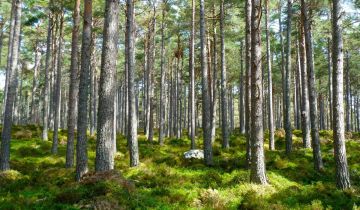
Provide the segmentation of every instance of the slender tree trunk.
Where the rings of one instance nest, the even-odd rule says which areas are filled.
[[[291,34],[292,6],[293,2],[292,0],[288,0],[287,11],[287,33],[286,40],[287,38],[286,47],[286,62],[284,79],[285,83],[284,88],[284,126],[286,135],[285,136],[286,150],[286,154],[290,154],[292,151],[292,128],[290,116],[291,110],[290,104],[291,92],[291,85],[290,87],[291,79]]]
[[[205,165],[209,166],[213,164],[212,143],[211,134],[211,118],[209,110],[210,110],[210,94],[208,80],[208,72],[206,54],[206,35],[205,28],[206,30],[205,21],[205,4],[204,0],[200,0],[200,35],[201,55],[201,59],[202,81],[202,126],[203,130],[204,152],[204,157]]]
[[[268,76],[268,95],[269,93],[268,99],[268,103],[269,117],[268,121],[269,125],[269,147],[270,151],[275,149],[274,129],[273,108],[272,79],[271,57],[270,37],[269,30],[269,0],[265,0],[265,15],[266,43],[267,64]]]
[[[251,136],[251,101],[251,24],[252,0],[246,0],[245,3],[245,58],[245,93],[245,119],[246,125],[245,123],[246,147],[246,165],[247,169],[250,165],[251,157],[251,142],[250,144]]]
[[[334,156],[336,167],[336,183],[338,188],[342,189],[346,189],[351,187],[346,154],[345,137],[344,124],[343,89],[343,45],[341,23],[342,25],[341,12],[341,5],[340,0],[333,0],[332,19],[332,39],[333,43],[332,48],[333,58],[332,56],[333,70],[333,127],[334,131],[333,135],[334,141]]]
[[[307,62],[306,58],[305,43],[304,29],[303,25],[300,25],[299,30],[299,48],[300,66],[301,70],[302,92],[302,110],[301,117],[302,123],[303,143],[303,147],[306,148],[310,148],[311,146],[310,131],[309,104],[309,98],[307,76],[306,64]]]
[[[75,132],[76,112],[75,105],[76,107],[78,86],[77,84],[78,76],[78,42],[79,38],[80,16],[80,0],[76,0],[75,2],[73,16],[73,23],[74,25],[72,31],[72,43],[71,54],[70,77],[69,95],[68,108],[68,129],[67,140],[66,163],[66,167],[69,168],[73,166],[74,162],[74,144]]]
[[[39,81],[38,75],[41,62],[41,57],[40,46],[39,48],[38,43],[37,41],[35,48],[35,61],[33,79],[33,84],[32,88],[30,112],[31,119],[31,123],[34,124],[35,124],[36,116],[35,112],[37,107],[35,106],[36,94],[38,87],[38,79]]]
[[[309,98],[310,108],[310,112],[311,132],[313,152],[314,164],[314,168],[318,171],[323,170],[323,164],[322,160],[320,147],[319,128],[319,123],[317,107],[317,98],[315,82],[315,75],[313,58],[312,39],[310,22],[306,4],[305,5],[305,0],[301,0],[301,8],[302,8],[305,38],[306,54],[307,65]]]
[[[61,91],[62,63],[62,55],[63,35],[64,14],[61,10],[60,18],[60,25],[59,32],[60,30],[59,36],[57,56],[57,63],[56,82],[54,94],[54,132],[53,137],[52,148],[51,150],[52,154],[57,154],[58,150],[58,133],[59,129],[60,109],[61,95]]]
[[[329,107],[330,125],[330,129],[333,129],[333,109],[332,100],[333,102],[332,96],[333,92],[332,94],[332,66],[331,62],[332,58],[331,51],[331,42],[329,37],[327,41],[328,46],[327,50],[328,68],[328,89],[329,103]]]
[[[228,96],[227,89],[227,76],[225,60],[225,43],[224,38],[225,40],[224,27],[224,0],[221,1],[220,14],[220,20],[221,52],[221,95],[222,125],[222,147],[225,148],[229,148],[229,134],[228,119],[227,94]]]
[[[191,26],[190,45],[190,56],[189,60],[190,78],[190,113],[190,122],[191,132],[190,136],[191,140],[191,149],[195,149],[196,147],[195,137],[196,133],[195,127],[196,121],[195,123],[196,118],[195,111],[195,79],[194,64],[195,58],[194,60],[195,54],[194,50],[195,30],[195,17],[196,11],[195,4],[195,0],[192,0],[192,22]]]
[[[82,38],[81,61],[80,77],[79,88],[78,116],[77,123],[78,132],[77,136],[76,155],[76,180],[79,181],[84,174],[87,173],[88,169],[87,140],[88,110],[89,86],[90,81],[91,55],[92,20],[92,0],[84,0],[84,17]]]
[[[212,56],[213,54],[212,63],[212,81],[211,88],[212,92],[211,99],[211,123],[212,131],[211,137],[213,142],[215,141],[216,129],[216,124],[217,102],[217,85],[218,81],[217,77],[218,71],[218,63],[217,44],[217,39],[216,22],[216,18],[214,18],[213,21],[213,51]],[[215,10],[216,12],[215,4],[213,4],[213,16],[216,17]]]
[[[160,94],[160,110],[159,115],[160,113],[159,132],[159,144],[162,145],[164,144],[165,128],[165,100],[166,102],[165,93],[165,36],[164,32],[165,28],[165,17],[167,2],[167,0],[163,0],[162,5],[162,12],[161,33],[161,59],[160,63],[161,73]]]
[[[126,27],[127,33],[126,42],[128,43],[128,47],[126,51],[126,58],[128,65],[128,102],[129,106],[128,115],[129,120],[128,127],[128,139],[130,154],[130,166],[133,167],[139,165],[139,156],[137,134],[137,120],[135,102],[135,92],[134,88],[135,72],[134,55],[135,51],[134,50],[135,43],[134,32],[135,34],[134,25],[134,4],[133,0],[126,0],[127,12],[127,18]]]
[[[245,134],[245,120],[244,113],[245,115],[244,106],[244,71],[243,67],[244,59],[243,45],[244,45],[243,41],[241,41],[240,52],[241,59],[240,62],[240,75],[239,92],[240,90],[239,99],[239,117],[240,125],[239,123],[240,128],[240,132],[241,134]],[[246,76],[245,77],[246,79]]]
[[[267,184],[266,175],[264,151],[263,115],[262,83],[261,46],[261,15],[262,13],[261,0],[252,0],[251,31],[251,98],[251,165],[251,171],[250,178],[251,182],[265,185]]]
[[[45,76],[44,80],[43,101],[43,123],[42,140],[47,141],[48,139],[48,130],[49,104],[49,93],[50,89],[49,84],[49,78],[50,70],[49,72],[50,67],[51,51],[51,44],[52,40],[51,39],[52,36],[53,20],[50,13],[49,15],[49,19],[47,35],[46,48],[45,72],[44,75]]]
[[[6,93],[6,99],[4,116],[2,132],[1,137],[2,141],[1,141],[0,164],[0,170],[5,171],[10,169],[10,147],[11,131],[13,115],[13,111],[14,101],[16,96],[17,78],[17,73],[19,53],[19,45],[21,26],[21,11],[22,13],[21,4],[22,4],[21,0],[13,0],[12,17],[12,22],[14,30],[12,36],[8,38],[12,40],[11,48],[9,48],[9,57],[12,58],[8,60],[8,70],[7,68],[8,76],[8,85]]]
[[[114,115],[113,116],[114,108],[114,103],[116,88],[115,82],[116,66],[114,61],[117,60],[118,48],[119,14],[119,1],[115,0],[107,0],[106,2],[105,13],[102,56],[99,95],[98,117],[97,132],[96,157],[95,162],[95,170],[98,172],[112,170],[114,166],[113,131]]]
[[[345,53],[346,58],[345,56],[346,63],[345,68],[345,77],[346,95],[345,97],[346,101],[346,131],[349,132],[351,131],[351,99],[350,82],[350,77],[349,70],[350,72],[349,61],[349,54],[347,50]]]

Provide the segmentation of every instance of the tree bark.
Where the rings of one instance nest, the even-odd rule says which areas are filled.
[[[221,117],[222,123],[222,147],[225,148],[229,148],[229,136],[228,117],[228,110],[227,103],[228,105],[227,97],[228,93],[227,92],[227,74],[225,60],[225,44],[224,23],[225,19],[224,14],[224,0],[221,1],[220,14],[220,20],[221,52],[221,101],[222,119]]]
[[[78,116],[77,123],[78,132],[77,136],[76,155],[76,180],[79,181],[84,174],[87,173],[88,169],[87,141],[88,115],[88,109],[89,87],[90,80],[91,56],[92,22],[92,0],[84,0],[84,17],[82,38],[81,61],[79,88]]]
[[[165,128],[165,103],[166,105],[165,89],[166,85],[165,84],[165,36],[164,32],[165,28],[165,17],[167,2],[167,0],[163,0],[162,3],[162,12],[161,33],[161,58],[160,62],[161,73],[160,94],[160,110],[159,115],[160,113],[159,132],[159,144],[162,145],[164,144]]]
[[[8,73],[8,85],[6,93],[6,99],[4,117],[2,132],[1,137],[2,141],[1,141],[0,164],[0,170],[3,171],[10,170],[10,147],[11,131],[13,116],[13,109],[14,101],[16,96],[17,78],[17,73],[19,54],[19,45],[21,26],[21,14],[22,10],[21,6],[22,2],[21,0],[13,0],[12,14],[12,22],[14,30],[12,36],[9,37],[12,41],[11,47],[8,53],[9,54],[8,67],[7,71]]]
[[[251,138],[251,103],[251,24],[252,0],[246,0],[245,3],[245,120],[246,124],[245,124],[246,146],[246,164],[245,162],[247,169],[250,165],[251,161],[251,142],[250,144]]]
[[[269,120],[268,118],[269,128],[269,149],[271,150],[275,150],[274,128],[273,109],[273,104],[272,83],[272,78],[271,57],[270,37],[269,28],[269,0],[265,0],[265,15],[266,43],[266,50],[268,77],[268,106],[269,114],[268,112]]]
[[[338,188],[342,189],[346,189],[351,187],[346,154],[345,137],[344,116],[343,93],[343,44],[341,26],[342,22],[341,13],[341,5],[340,0],[333,0],[332,21],[332,49],[333,57],[332,55],[333,73],[333,127],[334,131],[333,135],[334,141],[334,156],[336,168],[336,183]]]
[[[319,128],[319,123],[317,107],[317,98],[315,80],[315,74],[313,58],[312,40],[311,29],[307,5],[305,4],[305,0],[301,0],[301,7],[303,15],[302,14],[304,26],[305,39],[306,55],[307,65],[308,87],[309,92],[310,114],[311,132],[313,152],[314,164],[314,168],[318,171],[323,170],[323,164],[322,160],[320,147]]]
[[[128,66],[128,106],[129,104],[128,111],[128,139],[130,154],[130,166],[133,167],[139,165],[139,156],[137,134],[137,121],[135,99],[135,91],[134,87],[135,73],[134,55],[135,51],[134,52],[135,41],[134,35],[135,31],[134,26],[134,4],[133,0],[126,0],[127,11],[126,16],[127,17],[126,28],[127,32],[126,41],[128,43],[128,47],[125,53]]]
[[[212,143],[211,134],[211,118],[209,110],[210,110],[210,94],[208,80],[208,71],[206,55],[206,35],[205,28],[206,30],[205,21],[205,5],[204,0],[200,0],[200,34],[201,56],[201,60],[202,82],[202,126],[203,130],[204,152],[204,159],[205,165],[209,166],[213,165]]]
[[[53,109],[54,115],[54,132],[53,137],[52,148],[51,150],[52,154],[57,154],[58,150],[58,137],[59,125],[60,113],[61,91],[62,63],[62,55],[63,35],[64,13],[61,11],[60,18],[60,25],[59,32],[60,30],[58,42],[57,61],[56,84],[54,88],[54,111]]]
[[[290,103],[291,93],[291,85],[290,87],[291,79],[291,34],[292,6],[293,2],[292,0],[288,0],[287,9],[287,33],[286,37],[287,41],[286,44],[286,62],[284,80],[285,78],[284,93],[284,126],[285,132],[286,154],[288,154],[289,155],[292,151],[292,128],[290,116],[291,110]]]
[[[72,31],[72,43],[71,54],[70,77],[69,95],[68,108],[68,126],[66,158],[66,168],[71,168],[74,163],[74,146],[75,130],[76,112],[76,108],[75,108],[77,100],[78,84],[77,86],[78,74],[78,42],[79,38],[80,16],[80,0],[76,0],[75,2],[73,16],[73,23],[74,25]]]
[[[103,38],[103,42],[100,80],[98,114],[97,136],[95,167],[96,172],[112,170],[114,169],[113,134],[113,125],[114,121],[113,119],[115,92],[116,88],[115,83],[116,65],[115,61],[117,60],[118,48],[119,14],[119,1],[115,0],[107,0],[106,2]]]
[[[262,82],[261,47],[261,17],[262,13],[261,0],[252,0],[251,31],[251,99],[251,167],[250,180],[251,182],[264,185],[267,184],[266,176],[264,151],[263,114]]]
[[[194,60],[195,55],[194,48],[195,48],[194,44],[195,38],[195,17],[196,11],[195,4],[195,0],[192,0],[192,17],[190,41],[189,67],[190,71],[190,116],[190,125],[191,131],[190,129],[191,135],[190,133],[191,143],[191,149],[195,149],[196,147],[195,137],[196,133],[195,127],[196,121],[195,123],[196,118],[195,111],[195,74],[194,70],[195,58]]]

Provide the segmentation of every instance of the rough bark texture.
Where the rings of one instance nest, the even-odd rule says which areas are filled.
[[[115,0],[108,0],[106,1],[103,39],[103,43],[101,63],[100,83],[99,92],[98,118],[97,131],[96,157],[95,162],[95,170],[98,172],[111,170],[114,168],[113,137],[113,125],[114,121],[113,119],[115,92],[116,88],[115,84],[116,62],[113,62],[117,59],[118,45],[118,35],[119,27],[118,29],[119,17],[119,1]]]
[[[271,57],[270,44],[269,23],[269,0],[265,0],[265,18],[266,38],[266,49],[268,76],[268,107],[269,113],[268,113],[269,133],[269,149],[274,151],[275,147],[274,128],[273,106],[272,82],[272,78]]]
[[[250,108],[251,100],[251,15],[252,9],[251,11],[252,0],[246,0],[245,3],[245,58],[245,121],[246,149],[246,167],[250,167],[251,155],[251,146],[250,142],[251,136],[251,106]]]
[[[228,105],[227,97],[228,93],[227,88],[227,76],[225,60],[225,44],[224,23],[225,19],[224,14],[224,0],[221,1],[220,16],[220,25],[221,47],[221,101],[222,119],[221,117],[222,123],[222,147],[225,148],[229,148],[229,136],[228,117],[228,110],[227,103]]]
[[[263,109],[262,88],[262,84],[261,45],[261,16],[262,12],[261,4],[261,0],[252,0],[251,31],[251,120],[251,168],[250,181],[254,183],[263,184],[267,184],[265,166],[264,147],[263,118]]]
[[[209,166],[213,164],[212,143],[211,138],[211,118],[209,110],[210,110],[210,94],[208,80],[208,71],[206,55],[206,35],[205,28],[206,30],[205,23],[205,5],[204,0],[200,0],[200,34],[201,56],[201,60],[202,82],[202,126],[203,130],[204,152],[204,159],[205,165]]]
[[[290,116],[291,116],[291,112],[290,101],[291,95],[290,93],[291,89],[290,85],[291,81],[291,33],[292,5],[293,1],[292,0],[288,0],[287,9],[287,33],[286,40],[287,38],[286,47],[286,63],[285,70],[284,83],[285,81],[284,88],[284,126],[285,132],[286,154],[290,154],[292,150],[292,128]]]
[[[84,17],[82,38],[81,61],[80,77],[79,88],[78,116],[77,123],[78,132],[77,136],[76,155],[76,179],[80,180],[83,175],[88,172],[88,167],[87,142],[88,114],[89,83],[91,82],[90,80],[91,56],[91,48],[92,26],[92,0],[84,0]]]
[[[13,42],[10,49],[8,53],[10,58],[12,58],[8,60],[8,70],[7,68],[8,76],[8,85],[6,93],[7,94],[6,99],[3,125],[1,137],[0,167],[0,171],[5,171],[10,169],[10,147],[11,131],[13,115],[13,109],[14,101],[16,96],[17,78],[17,73],[19,53],[19,45],[21,26],[21,11],[22,13],[21,4],[21,0],[13,0],[12,16],[13,20],[12,22],[14,30],[13,34],[10,38]]]
[[[338,188],[342,189],[346,189],[351,187],[346,154],[344,123],[344,113],[343,96],[344,92],[343,87],[343,44],[341,28],[341,5],[340,0],[333,0],[332,29],[332,39],[333,43],[332,48],[333,55],[332,59],[333,65],[333,127],[334,131],[333,135],[334,143],[334,156],[336,167],[336,183]]]
[[[73,23],[74,25],[72,31],[72,42],[71,53],[70,76],[69,96],[68,105],[68,119],[67,123],[68,127],[67,139],[66,162],[66,167],[69,168],[73,166],[74,162],[74,142],[75,134],[76,112],[75,108],[77,99],[77,92],[78,88],[77,83],[78,77],[78,42],[79,38],[80,16],[80,6],[81,0],[76,0],[75,2],[73,16]]]
[[[306,55],[307,65],[308,87],[309,93],[310,115],[311,130],[312,144],[313,150],[314,166],[315,170],[319,171],[323,169],[323,164],[322,160],[320,147],[319,128],[319,123],[317,107],[317,97],[315,79],[315,74],[313,58],[312,39],[310,23],[309,16],[305,2],[305,0],[301,0],[301,8],[302,8],[305,38]]]
[[[135,86],[134,82],[135,78],[134,49],[134,44],[135,46],[134,39],[134,5],[133,0],[126,0],[127,10],[127,14],[126,31],[127,29],[126,37],[126,41],[128,45],[126,52],[126,58],[128,65],[128,106],[129,104],[128,111],[128,141],[130,153],[130,166],[133,167],[139,165],[139,157],[137,133],[137,122],[135,94]]]

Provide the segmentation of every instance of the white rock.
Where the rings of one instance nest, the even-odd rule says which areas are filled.
[[[204,159],[204,154],[203,150],[191,150],[184,153],[185,160],[186,159]]]

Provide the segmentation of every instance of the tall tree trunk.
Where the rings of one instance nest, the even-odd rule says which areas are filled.
[[[245,120],[244,113],[245,115],[244,106],[244,71],[243,67],[244,59],[243,45],[244,45],[243,41],[241,41],[240,52],[240,57],[241,55],[240,62],[240,75],[239,92],[240,90],[239,99],[239,119],[240,123],[239,124],[240,132],[241,134],[245,134]],[[245,77],[246,79],[246,76]]]
[[[252,0],[251,31],[251,98],[251,171],[250,178],[251,182],[261,184],[267,184],[266,175],[264,151],[263,115],[262,83],[261,46],[261,15],[262,13],[261,0]]]
[[[190,56],[189,60],[190,78],[190,113],[190,122],[191,132],[190,136],[191,140],[191,149],[195,149],[196,147],[195,137],[196,133],[195,127],[196,121],[195,123],[196,118],[195,111],[195,83],[194,60],[195,54],[194,50],[195,46],[194,47],[195,35],[195,17],[196,11],[195,4],[195,0],[192,0],[192,21],[191,25],[190,46]]]
[[[209,166],[213,164],[212,143],[211,134],[211,118],[209,110],[210,110],[210,94],[208,80],[208,71],[206,55],[206,35],[205,28],[206,30],[205,21],[205,5],[204,0],[200,0],[200,34],[201,56],[201,60],[202,82],[202,126],[203,130],[204,152],[204,157],[205,165]]]
[[[251,155],[251,142],[250,144],[251,138],[251,103],[251,20],[252,4],[252,0],[246,0],[245,3],[245,58],[245,111],[245,119],[246,125],[245,123],[246,147],[246,167],[250,167]]]
[[[284,88],[284,126],[286,135],[285,136],[286,150],[286,154],[290,154],[292,151],[292,128],[290,116],[291,110],[290,104],[291,92],[291,85],[290,87],[291,79],[291,39],[292,7],[293,2],[292,0],[288,0],[287,7],[287,32],[286,39],[287,39],[286,46],[286,62],[284,79],[285,83]]]
[[[302,123],[303,145],[304,148],[310,148],[311,146],[310,131],[309,104],[309,97],[308,88],[306,62],[307,62],[306,58],[305,43],[304,29],[303,24],[302,22],[299,28],[299,46],[300,66],[301,70],[302,92],[302,110],[301,117]]]
[[[14,30],[12,36],[8,38],[12,40],[11,46],[8,53],[10,58],[12,58],[8,60],[8,70],[7,68],[8,76],[8,85],[6,93],[6,99],[4,116],[2,132],[1,137],[2,141],[1,141],[0,164],[0,170],[5,171],[10,169],[10,147],[11,131],[13,115],[13,111],[14,101],[16,96],[17,78],[17,73],[19,53],[19,46],[21,23],[21,14],[22,10],[21,8],[22,0],[13,0],[12,17],[12,22]]]
[[[336,167],[336,183],[338,188],[342,189],[346,189],[351,187],[346,154],[345,138],[344,123],[344,116],[343,93],[343,45],[341,23],[342,25],[341,12],[341,5],[340,0],[333,0],[332,21],[332,39],[333,43],[332,48],[333,57],[332,55],[333,71],[333,127],[334,131],[333,135],[334,141],[334,156]]]
[[[270,151],[275,149],[274,128],[273,109],[272,79],[271,57],[271,53],[269,27],[269,0],[265,0],[265,19],[266,39],[266,49],[268,76],[268,105],[269,115],[268,113],[269,119],[268,118],[269,128],[269,147]]]
[[[126,28],[127,32],[126,41],[128,43],[128,47],[126,51],[126,58],[128,65],[128,105],[129,103],[128,116],[129,120],[128,125],[128,139],[130,154],[130,166],[133,167],[139,165],[139,156],[137,134],[137,121],[135,101],[135,92],[134,88],[135,72],[134,56],[135,50],[134,52],[135,40],[134,35],[135,31],[134,26],[134,4],[133,0],[126,0],[127,12],[127,16]]]
[[[310,113],[311,131],[312,143],[313,151],[314,165],[315,170],[319,171],[323,169],[323,164],[322,160],[320,147],[319,130],[319,123],[317,107],[317,98],[315,82],[315,75],[313,57],[312,40],[311,29],[308,11],[307,9],[307,5],[305,4],[305,0],[301,0],[301,7],[303,15],[302,14],[304,26],[305,40],[306,53],[308,80],[309,99],[310,107]]]
[[[50,13],[49,15],[49,20],[47,32],[46,51],[45,66],[44,79],[43,100],[43,123],[42,140],[47,141],[48,139],[48,124],[49,118],[48,120],[49,114],[49,97],[50,93],[49,80],[50,69],[51,49],[51,44],[52,40],[51,39],[52,37],[53,19]]]
[[[118,48],[119,14],[119,1],[115,0],[107,0],[105,10],[105,18],[104,22],[103,41],[101,69],[99,95],[98,115],[97,134],[96,154],[95,165],[96,172],[112,170],[114,166],[113,131],[114,115],[113,116],[114,108],[114,103],[116,88],[115,82],[116,66],[115,60],[117,60]]]
[[[165,86],[166,88],[165,81],[165,36],[164,32],[165,28],[165,17],[167,2],[166,0],[163,0],[162,5],[162,15],[161,30],[161,58],[160,63],[161,73],[160,94],[160,110],[159,115],[160,113],[159,132],[159,144],[162,145],[164,144],[165,128],[165,106],[166,102],[165,93]]]
[[[332,96],[333,92],[332,94],[332,66],[331,62],[332,58],[331,51],[331,43],[330,38],[328,38],[327,43],[327,50],[328,68],[328,89],[329,107],[330,125],[330,129],[333,129],[333,109],[332,100],[333,102]]]
[[[64,13],[61,11],[60,18],[60,25],[59,32],[60,30],[58,42],[57,61],[56,83],[55,87],[54,96],[54,132],[53,137],[52,148],[51,150],[52,154],[57,154],[58,150],[58,133],[59,129],[60,109],[61,95],[61,91],[62,63],[62,55],[63,35]]]
[[[75,105],[76,107],[77,98],[78,84],[77,86],[78,74],[78,42],[79,38],[80,16],[80,0],[76,0],[75,2],[73,16],[73,23],[74,25],[72,31],[72,43],[71,54],[70,77],[69,95],[68,108],[68,130],[67,139],[66,162],[66,167],[69,168],[73,166],[74,162],[74,146],[75,130],[76,112]]]
[[[350,72],[349,61],[349,54],[347,50],[346,50],[345,54],[346,58],[345,57],[346,62],[345,75],[346,96],[345,95],[346,103],[346,131],[349,132],[351,131],[351,99],[350,82],[350,75],[349,70]]]
[[[225,60],[225,44],[224,23],[225,19],[224,14],[224,0],[221,1],[220,14],[220,20],[221,52],[221,95],[222,125],[222,147],[225,148],[229,148],[229,134],[228,119],[227,94],[228,96],[227,89],[227,76]]]
[[[87,147],[87,138],[88,112],[89,85],[90,81],[91,55],[92,23],[92,0],[84,0],[84,17],[82,38],[81,61],[79,88],[78,116],[77,123],[78,134],[77,134],[76,157],[76,180],[79,181],[84,174],[87,173],[88,169],[87,162],[88,162]]]
[[[211,99],[211,125],[212,129],[211,134],[212,142],[216,141],[215,140],[216,130],[216,124],[217,104],[217,89],[218,89],[217,85],[218,81],[217,77],[218,71],[218,64],[217,43],[217,39],[216,22],[216,18],[214,18],[213,21],[213,46],[212,51],[213,49],[212,57],[212,81],[211,88],[212,92]],[[213,4],[213,17],[216,17],[215,11],[216,12],[215,4]]]

